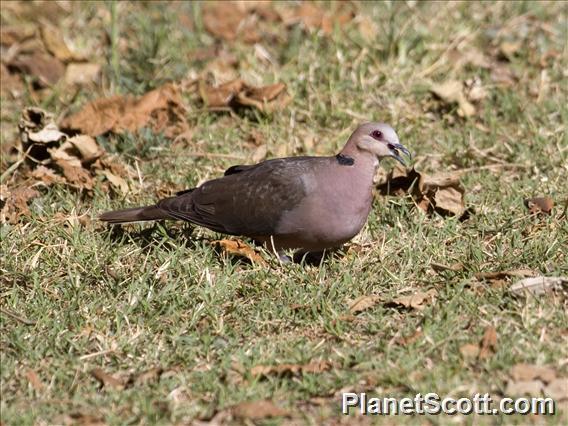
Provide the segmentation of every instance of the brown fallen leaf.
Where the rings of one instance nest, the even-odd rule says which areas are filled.
[[[56,174],[53,170],[42,165],[39,165],[38,167],[32,170],[29,175],[33,181],[40,182],[46,186],[50,186],[54,184],[65,183],[65,179],[62,177]]]
[[[235,97],[242,89],[245,85],[241,79],[236,79],[216,87],[207,85],[204,81],[199,81],[199,92],[203,101],[204,101],[207,106],[212,107],[224,107],[229,106],[232,101]]]
[[[478,344],[466,343],[459,348],[460,353],[464,359],[469,360],[475,359],[479,356],[480,348]]]
[[[64,79],[67,84],[72,85],[86,85],[91,83],[95,83],[99,81],[101,73],[101,65],[96,63],[71,63],[67,65],[65,74]]]
[[[259,145],[254,151],[251,156],[251,161],[253,164],[258,163],[262,161],[266,158],[268,151],[268,149],[266,145]]]
[[[355,314],[366,310],[376,305],[381,299],[381,297],[377,295],[363,295],[348,303],[350,304],[348,306],[350,314]]]
[[[125,386],[124,382],[105,372],[100,368],[96,368],[91,371],[91,375],[100,383],[101,387],[111,389],[122,390]]]
[[[480,348],[478,358],[482,360],[492,357],[497,350],[497,334],[495,328],[492,326],[488,326],[485,330],[483,337],[480,343]]]
[[[492,357],[497,350],[497,334],[495,328],[492,326],[487,326],[484,331],[483,337],[478,344],[471,343],[467,343],[461,346],[459,350],[463,358],[470,361],[478,359],[480,360],[484,360]]]
[[[296,375],[308,373],[313,374],[319,373],[330,370],[333,366],[332,362],[321,360],[319,361],[315,361],[305,364],[293,364],[287,363],[270,366],[266,365],[257,365],[250,370],[250,374],[253,376],[263,376],[274,375],[278,376],[287,375]]]
[[[552,381],[556,378],[556,374],[555,370],[549,367],[545,366],[540,366],[529,364],[523,363],[519,363],[511,368],[510,373],[511,378],[515,381],[528,381],[537,379],[543,381],[544,383],[548,383]]]
[[[37,392],[41,392],[44,388],[44,384],[43,383],[36,372],[32,369],[28,369],[25,374],[26,378],[31,385]]]
[[[125,179],[113,173],[109,170],[106,169],[101,171],[101,172],[105,177],[120,193],[125,194],[129,193],[129,186]]]
[[[73,53],[69,48],[59,30],[59,28],[46,22],[44,22],[40,27],[40,34],[46,50],[59,60],[65,63],[84,60],[83,58]]]
[[[435,289],[431,289],[426,292],[418,292],[414,294],[406,296],[401,296],[394,299],[388,305],[400,306],[405,308],[409,308],[419,310],[424,310],[428,304],[431,304],[435,299],[437,295],[437,291]]]
[[[139,98],[128,96],[115,96],[108,98],[97,99],[87,104],[78,112],[64,118],[60,124],[60,128],[67,130],[76,131],[94,137],[110,132],[119,133],[126,131],[134,132],[143,127],[150,127],[155,131],[164,131],[168,137],[175,136],[167,134],[167,130],[173,128],[175,134],[189,129],[185,116],[185,108],[177,87],[173,84],[167,84],[145,94]]]
[[[204,8],[202,17],[204,26],[207,31],[216,37],[228,41],[233,41],[239,38],[248,43],[255,43],[262,39],[254,18],[244,8],[240,7],[238,3],[226,1],[227,2],[216,2],[208,3]]]
[[[106,426],[107,424],[104,420],[104,416],[94,414],[79,412],[74,412],[70,414],[62,416],[59,420],[54,423],[58,424],[78,426]]]
[[[93,178],[89,172],[81,166],[74,163],[74,161],[68,161],[64,159],[55,160],[55,165],[62,171],[63,175],[68,182],[74,187],[78,189],[84,189],[88,191],[92,190],[94,187],[94,182]]]
[[[521,397],[526,395],[536,397],[542,396],[544,389],[544,384],[540,380],[520,381],[514,381],[510,380],[512,381],[508,381],[505,393],[508,397]]]
[[[286,92],[286,85],[282,83],[277,83],[272,85],[261,87],[252,87],[247,85],[240,79],[236,79],[218,86],[210,86],[202,80],[199,83],[199,92],[202,99],[207,106],[213,108],[239,106],[247,106],[252,107],[264,112],[271,112],[285,108],[290,103],[292,99]]]
[[[499,86],[506,87],[511,87],[516,85],[518,81],[518,77],[508,64],[500,62],[494,62],[491,66],[491,75],[490,75],[492,82]]]
[[[161,367],[154,367],[137,374],[134,374],[129,377],[127,384],[128,387],[135,386],[141,386],[153,383],[159,381],[161,377],[165,370]]]
[[[19,97],[23,93],[24,89],[24,85],[22,79],[18,74],[10,72],[4,63],[0,63],[0,94],[3,96],[7,96],[9,95],[15,98]]]
[[[289,412],[288,411],[277,406],[271,401],[267,400],[260,400],[258,401],[243,402],[234,406],[230,409],[232,414],[235,418],[241,419],[258,420],[266,418],[289,416]]]
[[[456,216],[461,219],[466,217],[467,213],[465,206],[464,198],[465,190],[460,182],[461,172],[457,171],[453,172],[430,175],[416,171],[414,168],[408,169],[397,166],[392,170],[381,176],[377,183],[378,192],[384,195],[388,195],[392,194],[399,195],[410,193],[417,207],[427,213],[431,213],[435,212],[443,216]]]
[[[6,185],[2,184],[0,187],[0,200],[2,206],[0,210],[0,222],[14,224],[18,222],[22,216],[27,216],[31,213],[28,206],[30,200],[39,196],[39,192],[34,189],[27,187],[18,187],[10,190]]]
[[[371,17],[364,15],[359,15],[356,19],[357,24],[359,32],[363,38],[368,44],[376,40],[376,38],[379,33],[379,25]]]
[[[249,259],[253,263],[263,266],[267,265],[265,260],[252,248],[250,246],[239,240],[229,240],[226,239],[222,240],[216,240],[211,243],[221,247],[225,253],[239,257],[243,257]]]
[[[548,197],[535,197],[524,200],[525,205],[529,210],[530,214],[545,214],[550,215],[554,206],[554,202],[552,198]]]
[[[299,7],[287,12],[283,11],[285,23],[292,24],[299,21],[307,28],[311,30],[321,29],[325,35],[331,35],[335,25],[340,27],[352,20],[355,15],[350,6],[343,2],[333,3],[333,8],[329,10],[325,10],[313,2],[302,2]]]
[[[431,261],[430,266],[433,270],[437,272],[448,271],[459,272],[463,270],[464,270],[464,265],[461,263],[457,262],[450,265],[443,264],[441,263],[432,262]]]
[[[412,335],[406,336],[401,336],[395,339],[395,343],[401,346],[407,346],[417,341],[422,337],[424,336],[423,332],[419,327]]]
[[[80,160],[83,164],[92,162],[103,155],[105,152],[96,141],[93,137],[86,135],[77,135],[68,139],[67,142],[69,143],[78,151]]]
[[[475,278],[479,279],[496,280],[511,277],[531,277],[539,274],[535,271],[530,269],[523,268],[518,269],[508,270],[503,271],[489,272],[480,272],[475,274]]]
[[[511,61],[515,55],[523,45],[521,42],[503,41],[499,46],[499,53],[501,58]]]
[[[458,115],[462,117],[468,117],[473,116],[476,112],[475,106],[469,102],[464,92],[464,85],[459,81],[453,80],[449,80],[439,84],[435,84],[431,86],[430,90],[440,99],[448,105],[457,104],[458,106]]]
[[[244,88],[237,96],[237,102],[241,105],[254,107],[263,112],[271,112],[283,109],[291,102],[292,98],[285,91],[286,85],[282,83],[278,83],[268,86],[253,88],[246,86]]]
[[[63,76],[65,72],[65,66],[60,60],[42,51],[37,50],[32,52],[19,55],[8,64],[10,69],[16,69],[20,72],[32,76],[41,87],[48,87],[53,85],[59,81]]]
[[[558,378],[551,381],[544,389],[544,395],[553,399],[558,402],[568,400],[568,378]]]

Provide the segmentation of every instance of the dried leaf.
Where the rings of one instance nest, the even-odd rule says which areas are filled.
[[[143,127],[151,127],[155,131],[161,131],[176,127],[176,134],[189,129],[184,114],[185,109],[179,92],[175,85],[167,84],[145,94],[140,99],[127,96],[116,96],[96,100],[89,103],[78,112],[63,119],[60,128],[77,131],[95,137],[109,132],[120,133],[127,131],[134,132]]]
[[[56,424],[60,424],[78,426],[106,426],[107,424],[102,416],[88,413],[75,412],[70,414],[63,417],[61,421],[57,421]]]
[[[479,359],[482,360],[490,358],[496,352],[497,348],[497,334],[495,328],[492,326],[488,326],[485,330],[483,337],[480,343]]]
[[[69,138],[67,142],[71,143],[78,152],[83,163],[90,163],[100,157],[104,154],[104,150],[99,146],[95,139],[90,136],[86,135],[76,135],[76,136]]]
[[[39,377],[35,371],[31,369],[28,369],[25,374],[26,377],[28,381],[35,390],[39,392],[43,390],[44,389],[44,385]]]
[[[395,342],[399,345],[403,346],[407,346],[419,340],[424,335],[421,329],[417,329],[412,335],[406,336],[402,336],[396,339]]]
[[[430,266],[433,270],[437,272],[448,271],[459,272],[463,270],[465,266],[461,263],[456,263],[449,265],[444,264],[440,263],[432,262],[431,261]]]
[[[210,86],[200,80],[199,87],[199,91],[202,99],[208,107],[224,107],[228,106],[236,95],[241,91],[244,86],[242,79],[236,79],[216,87]]]
[[[461,218],[466,216],[467,211],[465,207],[464,196],[465,190],[460,182],[461,172],[441,173],[434,175],[429,175],[419,172],[414,169],[404,169],[397,166],[390,172],[382,177],[377,183],[377,188],[381,194],[387,195],[392,194],[400,195],[410,192],[417,206],[424,211],[428,213],[435,212],[444,216],[450,215]]]
[[[512,397],[532,396],[537,397],[542,395],[544,388],[543,383],[539,380],[533,380],[529,381],[509,381],[506,388],[505,393],[507,396]]]
[[[67,138],[66,134],[60,131],[55,123],[48,123],[47,125],[37,132],[29,132],[27,136],[28,136],[29,140],[36,143],[51,143],[58,142]]]
[[[64,79],[67,84],[72,85],[86,85],[91,83],[95,83],[99,81],[101,73],[101,65],[94,63],[71,63],[67,65]]]
[[[510,287],[509,291],[515,294],[524,295],[522,294],[528,293],[534,295],[540,295],[548,293],[555,290],[561,290],[568,291],[568,277],[551,277],[537,276],[539,277],[526,278],[517,282]]]
[[[205,29],[213,35],[226,41],[233,41],[239,38],[248,43],[255,43],[261,40],[260,32],[258,32],[256,23],[252,16],[250,16],[244,8],[240,8],[238,4],[234,2],[216,2],[214,3],[208,3],[204,9],[202,18]]]
[[[91,375],[100,383],[101,387],[120,390],[124,389],[125,385],[122,381],[109,374],[105,372],[100,368],[96,368],[91,371]]]
[[[8,94],[15,98],[20,96],[23,93],[24,87],[22,80],[18,74],[12,74],[4,64],[5,63],[0,63],[0,94],[3,96],[7,96]]]
[[[513,42],[505,41],[500,44],[499,48],[500,56],[510,61],[512,60],[515,55],[522,46],[522,43],[518,42]]]
[[[231,411],[234,417],[241,419],[259,420],[266,418],[280,417],[289,415],[288,411],[277,406],[272,401],[266,400],[261,400],[259,401],[243,402],[232,407]]]
[[[62,62],[46,53],[39,51],[34,51],[30,53],[21,54],[10,63],[9,62],[10,67],[36,78],[38,83],[43,87],[48,87],[58,82],[65,72],[65,67]]]
[[[127,182],[121,177],[116,175],[109,170],[106,170],[106,169],[101,171],[101,172],[111,184],[123,194],[127,194],[129,191],[129,186]]]
[[[346,7],[341,3],[339,3],[339,7],[335,7],[334,10],[330,10],[326,11],[313,2],[302,2],[298,8],[294,12],[287,20],[294,22],[298,20],[303,23],[303,25],[309,29],[321,29],[324,34],[329,35],[332,33],[335,25],[341,26],[352,20],[354,16],[353,11]]]
[[[156,368],[151,368],[138,374],[133,375],[129,378],[128,382],[128,386],[140,386],[145,385],[159,381],[160,377],[164,373],[164,369],[160,367],[154,367]]]
[[[480,348],[478,344],[467,343],[467,344],[462,345],[459,349],[460,353],[464,359],[475,359],[479,356]]]
[[[550,215],[554,206],[554,202],[552,198],[548,197],[533,197],[524,201],[525,205],[529,210],[530,214],[546,214]]]
[[[508,65],[501,63],[494,63],[491,68],[491,80],[498,85],[505,87],[510,87],[516,85],[518,79],[514,72]]]
[[[254,88],[246,86],[243,89],[237,96],[236,101],[241,105],[254,107],[263,112],[271,112],[284,109],[291,101],[292,99],[285,91],[286,86],[280,82],[269,86]]]
[[[449,186],[444,188],[439,188],[435,193],[433,200],[437,209],[442,211],[447,212],[458,217],[461,217],[465,211],[465,207],[463,199],[463,192],[458,189],[459,188]]]
[[[523,363],[519,363],[512,367],[510,371],[511,378],[515,381],[529,381],[538,379],[546,383],[552,382],[556,378],[556,374],[555,370],[549,367],[544,366],[540,366]]]
[[[275,375],[279,376],[286,375],[296,375],[308,373],[313,374],[319,373],[330,370],[333,366],[332,362],[320,360],[321,361],[313,361],[307,364],[289,364],[289,363],[274,365],[275,366],[258,365],[252,368],[250,372],[251,376],[262,376]]]
[[[381,297],[377,295],[362,295],[349,303],[349,311],[352,315],[366,310],[376,305],[381,299]]]
[[[43,43],[48,52],[54,56],[59,60],[65,63],[73,61],[81,61],[83,58],[73,53],[68,47],[63,37],[60,32],[58,27],[45,23],[40,26],[40,32]]]
[[[497,280],[509,277],[529,277],[537,275],[537,272],[533,270],[524,268],[509,270],[493,272],[484,272],[476,273],[475,277],[479,279]]]
[[[262,266],[266,266],[266,263],[262,257],[252,248],[250,246],[239,240],[229,240],[225,239],[221,240],[213,241],[212,244],[216,244],[222,248],[225,253],[239,257],[243,257],[249,259],[253,263],[258,264]]]
[[[424,310],[426,306],[434,301],[437,295],[437,290],[431,289],[426,292],[418,292],[414,294],[406,296],[401,296],[394,299],[389,303],[391,304],[408,308],[420,310]]]
[[[2,207],[0,211],[0,222],[4,223],[6,222],[14,224],[17,223],[22,216],[27,216],[31,213],[28,206],[29,201],[34,198],[40,196],[39,192],[34,189],[26,187],[19,187],[14,189],[10,189],[5,185],[0,185],[0,199],[2,203]]]
[[[436,96],[449,105],[454,104],[458,104],[458,115],[465,117],[473,116],[476,112],[475,108],[467,99],[464,93],[463,86],[461,82],[454,80],[450,80],[440,84],[434,84],[430,89]]]
[[[254,151],[251,157],[251,159],[253,163],[257,163],[262,161],[266,158],[268,150],[267,146],[265,145],[259,145]]]
[[[68,161],[64,159],[55,160],[55,164],[62,170],[64,176],[70,184],[78,189],[92,190],[94,186],[93,178],[88,171],[79,165],[76,165],[74,161]]]
[[[29,176],[33,179],[41,182],[47,186],[57,183],[64,183],[66,179],[56,174],[53,170],[42,165],[40,165],[31,172]]]
[[[379,27],[377,23],[370,17],[366,15],[358,15],[357,20],[358,29],[361,35],[366,42],[370,43],[376,40],[377,36],[379,33]]]
[[[568,378],[559,378],[552,381],[545,387],[544,391],[544,395],[553,399],[558,402],[564,400],[568,400]]]

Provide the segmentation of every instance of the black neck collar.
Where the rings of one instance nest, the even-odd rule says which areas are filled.
[[[354,159],[348,156],[344,155],[340,153],[336,155],[336,158],[339,164],[345,166],[351,166],[355,163]]]

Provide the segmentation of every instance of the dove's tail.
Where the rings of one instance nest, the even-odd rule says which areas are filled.
[[[154,205],[152,206],[141,207],[105,212],[98,218],[101,220],[113,224],[123,224],[157,220],[169,219],[172,217],[167,213]]]

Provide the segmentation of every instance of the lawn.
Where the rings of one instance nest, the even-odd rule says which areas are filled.
[[[1,424],[450,424],[566,424],[568,413],[568,301],[565,283],[536,295],[510,289],[518,281],[531,276],[568,277],[567,2],[470,2],[251,3],[3,2],[1,6],[2,43],[1,140],[2,257],[0,266]],[[232,238],[176,221],[111,228],[96,219],[105,210],[148,204],[221,175],[227,167],[283,156],[336,154],[359,123],[367,121],[389,122],[413,154],[413,166],[423,177],[451,176],[460,197],[449,211],[422,204],[435,196],[416,193],[417,180],[385,195],[384,186],[395,186],[394,160],[381,162],[373,208],[363,231],[340,251],[316,264],[282,264],[266,249],[255,246],[252,261],[215,242]],[[366,416],[341,414],[341,396],[345,391],[400,398],[433,392],[452,399],[487,393],[496,401],[504,397],[555,397],[557,413],[549,416]],[[20,120],[30,106],[50,114],[66,136],[30,145],[24,139],[33,133]],[[54,154],[64,139],[82,133],[100,150],[88,159]],[[110,97],[114,124],[91,111],[79,116],[89,102]],[[45,157],[41,164],[30,153],[39,144]],[[147,105],[139,99],[149,92],[159,95]],[[546,206],[533,206],[532,197],[547,197]]]

